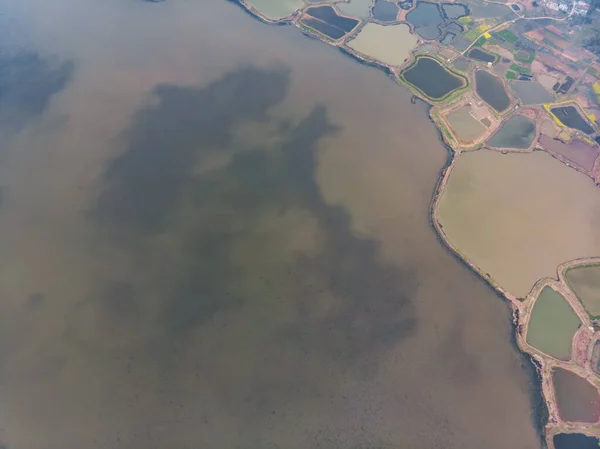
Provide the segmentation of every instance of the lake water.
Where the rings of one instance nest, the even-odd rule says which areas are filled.
[[[475,85],[476,91],[479,97],[493,107],[496,111],[501,112],[507,109],[510,103],[510,101],[505,88],[500,78],[484,70],[477,70],[475,73]]]
[[[466,6],[461,4],[442,3],[442,7],[443,11],[447,18],[454,19],[467,15],[468,12]]]
[[[527,343],[542,352],[561,360],[569,360],[571,354],[573,337],[581,323],[576,313],[562,295],[547,285],[542,290],[535,302],[527,330]]]
[[[248,448],[324,449],[417,447],[435,449],[540,448],[532,421],[529,376],[511,342],[510,314],[504,302],[441,246],[428,222],[429,203],[447,153],[422,108],[410,104],[411,94],[380,71],[359,64],[336,49],[302,35],[298,29],[263,25],[236,5],[221,0],[148,2],[113,0],[1,0],[2,66],[10,65],[15,75],[0,96],[2,205],[0,209],[0,329],[1,445],[13,449],[190,448]]]

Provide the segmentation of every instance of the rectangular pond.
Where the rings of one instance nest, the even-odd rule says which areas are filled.
[[[410,33],[410,29],[406,24],[390,25],[386,26],[374,23],[367,23],[360,31],[354,39],[347,43],[348,46],[358,52],[389,65],[399,65],[403,64],[418,41],[415,35]]]
[[[551,287],[545,286],[535,301],[528,326],[526,340],[528,344],[541,351],[560,360],[569,360],[571,353],[573,337],[581,323],[578,317],[563,296]]]
[[[498,112],[501,112],[507,109],[510,103],[510,99],[500,78],[484,70],[477,70],[475,73],[475,84],[476,91],[479,97],[491,106]]]
[[[570,371],[560,368],[553,369],[553,381],[556,399],[560,416],[563,420],[573,422],[597,422],[600,418],[600,394],[597,388],[592,385],[589,381]]]
[[[598,438],[579,433],[563,433],[553,436],[554,449],[598,449],[600,446],[600,441]]]
[[[598,156],[596,149],[584,141],[577,139],[573,139],[566,143],[554,138],[542,133],[538,141],[539,145],[544,149],[552,153],[562,156],[571,162],[583,169],[589,171],[593,169],[596,160]]]
[[[278,20],[287,17],[297,10],[305,6],[302,0],[246,0],[249,5],[253,7],[266,17],[273,20]]]
[[[488,63],[492,63],[496,60],[495,56],[489,53],[478,48],[473,48],[468,52],[467,56],[471,58],[472,59],[482,62]]]
[[[510,83],[510,87],[520,101],[524,105],[544,104],[554,101],[554,96],[545,89],[541,84],[536,81],[514,81]]]
[[[471,115],[471,106],[465,105],[451,112],[447,116],[447,120],[457,138],[463,142],[470,142],[476,140],[482,135],[486,128],[477,120]]]
[[[536,133],[536,126],[534,121],[523,115],[515,115],[503,123],[499,129],[487,142],[490,147],[501,148],[526,149],[531,145]]]

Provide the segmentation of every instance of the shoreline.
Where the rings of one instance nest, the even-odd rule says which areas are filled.
[[[600,377],[594,374],[591,366],[583,367],[578,364],[574,350],[568,361],[558,360],[530,346],[526,341],[526,333],[534,304],[542,288],[549,285],[563,295],[581,321],[581,325],[575,334],[572,344],[587,331],[586,326],[591,326],[593,321],[569,287],[565,277],[566,272],[574,267],[592,264],[600,264],[600,257],[583,257],[561,263],[556,269],[556,278],[543,278],[538,280],[523,299],[517,297],[500,286],[489,273],[484,272],[452,244],[437,217],[438,206],[454,167],[462,152],[480,150],[484,144],[477,142],[469,148],[462,147],[438,109],[443,113],[452,108],[455,100],[460,98],[470,86],[474,89],[475,83],[465,73],[465,84],[437,100],[429,98],[415,86],[409,85],[400,74],[417,62],[420,57],[428,57],[438,61],[446,69],[455,72],[429,53],[410,53],[401,66],[391,66],[352,50],[339,40],[331,40],[295,21],[301,15],[299,10],[280,20],[269,19],[244,0],[225,0],[239,6],[256,19],[270,25],[294,25],[305,35],[334,47],[360,64],[381,70],[398,84],[408,89],[413,95],[410,102],[415,104],[418,100],[426,104],[426,111],[429,121],[434,125],[440,141],[446,150],[447,158],[439,173],[437,181],[433,189],[428,214],[428,223],[434,231],[438,242],[453,256],[488,285],[502,301],[506,302],[512,312],[511,329],[511,343],[518,351],[526,367],[531,384],[529,390],[532,423],[543,447],[554,449],[553,436],[560,433],[580,433],[600,439],[600,419],[593,423],[563,421],[560,417],[554,393],[551,374],[555,367],[564,368],[585,378],[594,380],[597,389],[600,385]],[[499,125],[489,132],[494,134],[509,118],[522,112],[515,107],[515,98],[511,95],[508,108],[497,115]],[[569,168],[582,172],[577,166],[562,156],[540,148]],[[492,148],[493,151],[526,153],[538,150],[533,139],[529,149],[512,149]],[[600,337],[593,331],[588,338],[590,343],[589,355]],[[347,36],[356,36],[364,24],[362,20]],[[443,131],[449,132],[456,142],[456,149]],[[542,132],[536,119],[536,137]],[[424,41],[419,37],[416,49]],[[413,27],[405,22],[399,21],[408,25],[414,34]],[[584,172],[589,176],[593,178],[589,172]],[[438,112],[435,118],[433,112]]]

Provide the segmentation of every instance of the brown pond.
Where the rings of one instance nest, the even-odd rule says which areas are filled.
[[[553,372],[553,381],[555,389],[556,400],[561,418],[566,421],[595,422],[600,419],[600,395],[595,387],[585,379],[570,371],[560,368],[556,368]]]
[[[590,145],[583,141],[578,139],[574,139],[568,143],[563,143],[562,141],[554,139],[547,135],[542,134],[538,142],[539,142],[540,146],[549,152],[555,154],[562,156],[571,162],[588,171],[593,169],[595,161],[598,155],[597,151]]]

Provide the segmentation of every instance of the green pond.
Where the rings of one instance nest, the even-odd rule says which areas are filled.
[[[566,360],[570,359],[573,336],[581,323],[577,315],[562,295],[547,285],[539,295],[534,305],[527,332],[527,343],[541,351],[560,360]]]
[[[281,19],[288,16],[305,5],[302,0],[246,0],[248,4],[257,9],[260,13],[269,18],[275,20]]]
[[[505,122],[504,122],[500,128],[488,141],[489,146],[497,148],[503,148],[526,149],[530,146],[536,134],[536,126],[534,121],[523,115],[515,115]]]
[[[600,317],[600,264],[593,266],[584,266],[578,267],[568,270],[565,276],[570,288],[582,303],[588,312],[593,316]]]

